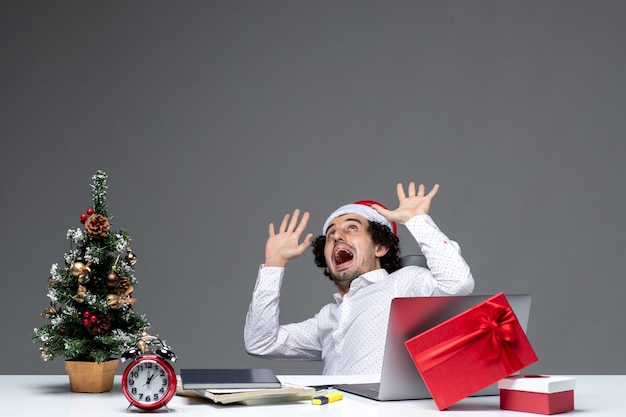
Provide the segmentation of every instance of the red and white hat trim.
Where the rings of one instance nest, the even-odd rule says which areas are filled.
[[[342,206],[337,209],[331,214],[323,225],[322,234],[325,235],[328,228],[332,221],[338,217],[347,214],[357,214],[363,217],[369,221],[379,223],[388,226],[392,230],[394,234],[397,234],[397,227],[395,222],[391,222],[371,207],[374,204],[378,205],[384,208],[387,208],[383,205],[373,200],[361,200],[356,202]]]

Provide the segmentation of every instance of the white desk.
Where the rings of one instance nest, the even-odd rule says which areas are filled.
[[[515,416],[520,417],[538,415],[500,410],[498,396],[466,398],[445,411],[438,411],[432,400],[380,402],[346,394],[343,400],[322,406],[312,404],[308,401],[267,405],[248,406],[238,405],[217,405],[207,402],[198,402],[176,395],[169,404],[170,414],[165,409],[157,410],[157,414],[193,416],[238,416],[273,417],[316,416],[349,417],[392,416],[396,417],[409,416],[413,417],[434,416],[444,417],[461,416]],[[0,375],[0,397],[4,403],[1,408],[3,416],[88,417],[123,416],[142,412],[133,408],[127,411],[128,403],[121,391],[120,376],[116,376],[115,384],[112,391],[100,394],[70,393],[68,376],[64,375],[45,376],[29,375]],[[590,376],[576,376],[575,401],[576,413],[562,415],[615,417],[626,415],[626,375]]]

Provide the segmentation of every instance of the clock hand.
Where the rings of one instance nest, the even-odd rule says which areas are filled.
[[[146,381],[143,385],[145,386],[145,385],[149,384],[155,375],[156,374],[148,374]]]

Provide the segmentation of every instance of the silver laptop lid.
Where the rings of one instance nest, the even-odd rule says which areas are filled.
[[[408,352],[404,344],[405,341],[486,300],[493,295],[469,295],[465,296],[420,297],[396,298],[392,300],[379,390],[379,401],[432,398]],[[526,332],[530,311],[531,295],[505,295],[522,328]],[[474,395],[494,395],[498,393],[496,383]]]

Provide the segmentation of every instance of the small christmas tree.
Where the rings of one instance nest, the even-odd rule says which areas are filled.
[[[70,251],[64,255],[65,265],[52,264],[48,283],[48,295],[52,305],[40,314],[48,323],[33,330],[32,341],[40,344],[41,358],[46,361],[59,357],[76,360],[102,362],[120,355],[137,341],[138,336],[150,326],[145,317],[136,313],[132,307],[136,299],[131,296],[137,281],[134,275],[134,266],[137,259],[130,247],[130,235],[124,230],[112,231],[106,203],[107,175],[102,171],[97,171],[93,178],[93,208],[89,208],[80,218],[85,228],[68,229],[67,237],[70,241]]]

